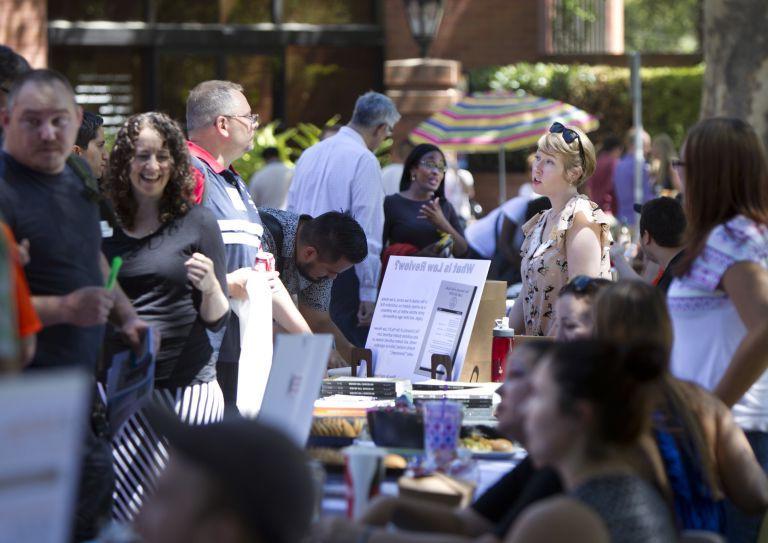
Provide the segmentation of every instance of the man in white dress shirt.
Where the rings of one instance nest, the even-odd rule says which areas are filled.
[[[368,92],[357,99],[351,121],[335,135],[307,149],[297,162],[291,187],[288,194],[288,210],[296,213],[317,216],[328,211],[349,211],[365,231],[368,243],[368,257],[354,268],[338,276],[333,285],[330,309],[331,316],[347,338],[360,348],[364,346],[375,306],[380,268],[384,216],[383,211],[384,194],[379,163],[373,153],[391,133],[400,116],[393,102],[381,93]]]

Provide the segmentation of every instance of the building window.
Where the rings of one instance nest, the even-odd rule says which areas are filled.
[[[132,114],[146,109],[143,89],[147,81],[143,67],[142,54],[138,48],[115,48],[103,47],[98,49],[97,55],[92,48],[80,47],[57,47],[51,50],[50,66],[64,74],[71,82],[76,94],[76,101],[86,109],[105,118],[105,127],[108,131],[115,130]]]

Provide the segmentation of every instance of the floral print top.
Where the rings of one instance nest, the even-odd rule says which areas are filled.
[[[609,250],[612,242],[608,221],[602,210],[585,195],[578,194],[569,200],[560,214],[559,218],[548,239],[543,239],[543,231],[552,209],[543,211],[533,217],[522,227],[525,239],[521,248],[522,263],[521,270],[523,285],[520,297],[522,301],[526,335],[551,336],[556,335],[554,312],[554,304],[560,290],[569,280],[566,246],[567,233],[572,227],[575,215],[581,212],[590,223],[600,224],[601,261],[599,278],[611,279]]]

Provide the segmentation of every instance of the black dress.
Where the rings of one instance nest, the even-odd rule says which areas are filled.
[[[160,332],[161,341],[156,364],[154,399],[163,403],[183,421],[192,424],[205,424],[221,420],[224,409],[223,395],[216,379],[216,361],[206,330],[218,330],[226,323],[229,312],[212,324],[203,321],[199,314],[202,295],[187,279],[184,263],[195,252],[202,253],[213,261],[217,278],[226,296],[226,263],[223,243],[216,220],[208,209],[195,206],[186,214],[164,225],[155,233],[139,239],[128,236],[118,226],[103,242],[103,251],[109,260],[118,255],[125,260],[117,279],[140,317]],[[166,439],[157,433],[146,418],[143,410],[139,410],[120,427],[114,429],[112,442],[116,481],[112,516],[123,522],[131,521],[141,506],[147,493],[153,490],[159,473],[163,470],[168,460]],[[113,336],[107,347],[115,347],[119,339]]]
[[[393,194],[384,198],[384,215],[385,219],[383,233],[383,244],[407,243],[422,249],[438,241],[441,235],[437,228],[426,219],[418,217],[421,207],[429,202],[411,200],[399,194]],[[441,210],[452,227],[463,236],[464,232],[458,216],[451,203],[443,199],[440,203]]]

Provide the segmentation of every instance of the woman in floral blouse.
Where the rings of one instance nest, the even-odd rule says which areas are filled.
[[[528,335],[554,336],[556,323],[554,312],[554,303],[558,292],[571,278],[581,275],[610,279],[609,249],[612,241],[607,220],[602,211],[583,194],[579,194],[578,189],[594,172],[596,162],[594,146],[582,130],[554,123],[547,133],[540,137],[532,172],[533,190],[551,200],[552,208],[539,213],[522,227],[526,237],[521,249],[523,288],[511,314],[512,326]]]

